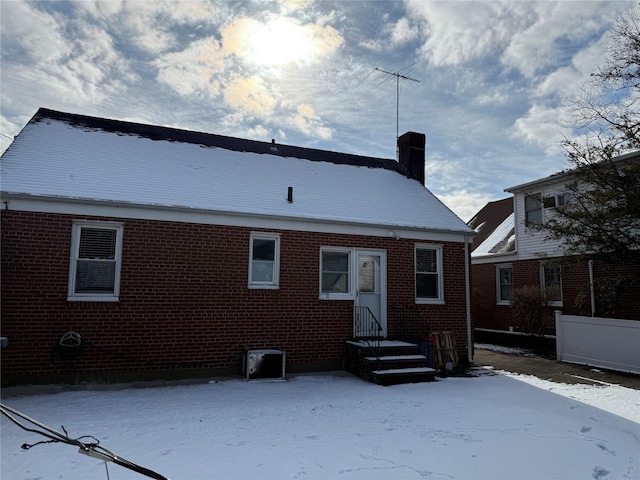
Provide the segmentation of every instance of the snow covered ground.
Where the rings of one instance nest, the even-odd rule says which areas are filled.
[[[93,435],[109,450],[172,479],[421,479],[639,479],[640,471],[640,391],[614,386],[565,385],[484,370],[477,378],[448,378],[429,383],[381,387],[343,373],[293,376],[285,382],[263,382],[232,379],[202,384],[114,390],[87,390],[4,398],[2,402],[56,429],[63,425],[71,437]],[[25,452],[19,446],[43,439],[20,429],[3,417],[1,421],[1,479],[107,479],[104,462],[77,453],[76,448],[61,444],[39,445]],[[110,463],[110,480],[146,478]]]

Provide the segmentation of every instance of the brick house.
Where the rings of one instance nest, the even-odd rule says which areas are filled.
[[[297,372],[343,368],[346,341],[354,336],[354,307],[366,307],[375,317],[385,338],[394,339],[415,335],[426,329],[454,331],[458,353],[466,358],[470,350],[471,326],[468,290],[468,244],[474,232],[424,187],[424,135],[410,132],[399,138],[399,161],[374,158],[77,115],[40,108],[2,156],[2,336],[9,344],[1,350],[3,384],[92,380],[109,381],[241,374],[245,350],[256,348],[285,350],[287,371]]]
[[[498,298],[498,284],[501,280],[500,275],[505,273],[500,270],[503,265],[512,266],[516,260],[514,224],[513,219],[513,198],[509,197],[496,201],[488,202],[467,224],[477,232],[471,248],[472,268],[472,298],[475,328],[488,329],[507,330],[512,324],[512,318],[510,306],[508,300],[511,293],[504,285],[501,292],[502,298]]]
[[[571,170],[506,189],[513,197],[488,204],[469,223],[470,227],[480,231],[478,236],[484,233],[484,239],[474,243],[472,250],[472,292],[475,327],[481,329],[510,330],[515,328],[511,311],[510,295],[516,289],[526,285],[538,285],[551,291],[552,299],[549,316],[549,332],[553,333],[552,310],[560,310],[569,315],[605,316],[626,319],[640,319],[640,298],[637,294],[638,272],[632,267],[616,266],[592,259],[584,258],[579,259],[565,256],[562,241],[545,239],[545,232],[536,229],[535,225],[541,224],[553,214],[553,208],[565,202],[565,187],[573,178]],[[640,151],[618,157],[617,161],[640,161]],[[487,218],[495,219],[489,232],[481,232]],[[511,202],[511,208],[498,203]],[[496,218],[503,220],[497,223]]]

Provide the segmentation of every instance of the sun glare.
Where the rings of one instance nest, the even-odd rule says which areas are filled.
[[[283,18],[270,21],[266,24],[256,24],[250,35],[250,58],[253,62],[264,65],[282,65],[291,62],[309,59],[313,54],[313,46],[311,37],[307,29],[288,20]]]

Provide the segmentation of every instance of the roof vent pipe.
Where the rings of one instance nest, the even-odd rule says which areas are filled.
[[[287,201],[290,203],[294,202],[293,201],[293,187],[289,186],[288,189]]]

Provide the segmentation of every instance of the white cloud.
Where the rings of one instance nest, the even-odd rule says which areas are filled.
[[[366,40],[362,40],[359,44],[360,46],[369,50],[377,52],[381,51],[384,47],[381,41],[377,39],[364,39]]]
[[[480,89],[474,99],[474,103],[479,106],[489,106],[493,108],[499,106],[508,104],[511,100],[511,97],[508,92],[504,87],[496,88],[490,88],[488,85],[486,89]]]
[[[267,117],[272,113],[276,105],[276,99],[269,93],[264,84],[258,77],[253,77],[249,78],[238,78],[225,85],[224,92],[224,101],[231,107],[261,117]]]
[[[0,19],[3,48],[12,48],[19,47],[36,63],[53,63],[70,54],[73,48],[72,43],[64,37],[64,33],[68,22],[61,16],[55,17],[39,10],[26,2],[12,2],[0,1],[1,11]]]
[[[502,62],[506,65],[515,68],[526,77],[532,77],[544,68],[554,65],[562,54],[562,40],[569,45],[579,39],[585,39],[595,32],[601,31],[604,26],[611,23],[612,15],[611,2],[540,2],[534,4],[534,14],[528,26],[520,31],[514,32],[513,36],[502,56]]]
[[[112,0],[108,1],[96,0],[74,0],[73,3],[75,10],[82,15],[87,15],[95,19],[110,19],[114,16],[122,12],[124,7],[124,0]]]
[[[150,53],[160,53],[174,47],[177,43],[177,35],[171,30],[178,26],[193,26],[209,23],[218,16],[218,9],[213,2],[201,0],[177,1],[165,0],[143,1],[107,1],[101,0],[93,1],[81,0],[74,2],[74,6],[78,13],[93,21],[108,24],[111,29],[121,35],[133,46]]]
[[[169,86],[182,96],[203,93],[214,97],[220,92],[220,82],[219,77],[224,65],[224,56],[219,43],[215,38],[209,37],[191,43],[188,48],[180,52],[166,53],[152,63],[158,69],[157,80]]]
[[[331,138],[332,133],[331,129],[324,126],[321,121],[319,116],[315,112],[312,107],[306,104],[300,104],[297,108],[297,113],[294,117],[293,122],[298,129],[307,135],[321,138],[326,140]]]
[[[407,0],[407,10],[410,15],[426,21],[427,29],[424,35],[427,39],[421,48],[421,53],[428,58],[431,64],[438,66],[457,65],[496,52],[507,44],[511,36],[522,27],[524,12],[518,10],[528,8],[526,3],[518,3],[518,8],[513,7],[513,2],[426,2],[418,0]]]
[[[490,194],[475,192],[470,192],[466,189],[458,190],[443,195],[441,194],[437,195],[440,200],[446,205],[464,221],[467,222],[483,207],[489,202],[495,200]]]
[[[25,118],[23,117],[13,121],[7,118],[3,114],[0,117],[0,153],[2,153],[9,147],[12,142],[14,137],[17,135],[21,128],[21,126],[28,122],[29,118]]]
[[[3,72],[3,105],[7,106],[4,88],[8,91],[30,93],[12,100],[11,104],[18,109],[33,110],[41,105],[54,108],[58,105],[97,106],[110,97],[123,92],[126,88],[127,83],[137,78],[130,68],[129,63],[123,59],[114,47],[112,38],[103,28],[80,19],[69,19],[59,14],[48,14],[27,3],[19,2],[2,2]],[[17,52],[21,49],[28,54],[28,62]]]
[[[312,7],[313,3],[313,0],[277,0],[280,7],[282,13],[286,14],[293,13],[300,10],[306,10]]]
[[[252,139],[256,139],[264,141],[267,141],[269,134],[269,130],[265,127],[260,124],[254,127],[247,130],[248,138]]]
[[[561,107],[546,107],[542,105],[533,105],[525,116],[516,120],[513,127],[512,133],[513,137],[542,148],[550,155],[557,155],[562,151],[560,145],[563,135],[569,137],[571,133],[570,129],[562,126],[563,110]]]
[[[531,78],[544,69],[555,65],[561,57],[567,55],[566,49],[596,33],[601,32],[613,23],[616,16],[629,7],[630,3],[602,1],[574,2],[516,2],[508,1],[426,2],[419,0],[407,0],[407,10],[410,16],[424,20],[426,30],[422,34],[426,39],[420,50],[432,65],[441,66],[458,65],[491,56],[497,55],[505,66],[515,69],[527,78]]]
[[[570,65],[564,66],[557,69],[542,79],[535,91],[536,95],[542,97],[552,97],[556,96],[563,99],[576,93],[582,83],[589,79],[590,74],[594,72],[597,65],[601,62],[604,55],[604,36],[599,41],[584,49],[579,51],[573,58]]]
[[[414,25],[410,24],[409,20],[406,17],[402,18],[396,23],[391,27],[391,42],[392,46],[400,46],[414,40],[419,37],[419,32],[418,28]]]

